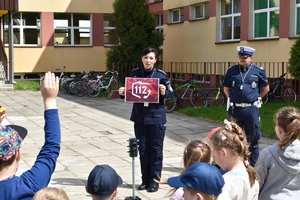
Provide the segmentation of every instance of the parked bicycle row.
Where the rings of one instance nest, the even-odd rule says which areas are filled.
[[[88,96],[93,97],[97,97],[100,93],[105,91],[111,87],[114,83],[117,87],[118,85],[118,73],[119,72],[110,70],[106,72],[105,73],[104,75],[98,74],[93,71],[91,71],[87,72],[83,71],[79,74],[75,75],[71,75],[70,77],[64,75],[64,71],[65,67],[61,68],[56,69],[56,70],[61,72],[59,78],[60,76],[60,88],[61,92],[70,94],[71,95],[75,95],[79,97],[81,97],[87,94]]]
[[[173,85],[172,86],[174,93],[173,97],[166,98],[164,102],[165,106],[167,112],[171,112],[176,109],[177,105],[181,106],[183,104],[186,94],[189,94],[189,101],[193,107],[210,106],[221,106],[225,104],[228,99],[223,91],[223,86],[221,85],[217,88],[212,89],[210,90],[204,91],[200,88],[197,88],[194,83],[195,79],[193,75],[189,80],[183,81],[181,86]],[[297,102],[297,97],[296,93],[292,87],[286,85],[285,76],[288,73],[285,73],[278,77],[276,82],[270,83],[270,90],[263,99],[263,104],[267,103],[270,98],[274,98],[278,94],[284,102]],[[184,91],[179,94],[179,90]]]

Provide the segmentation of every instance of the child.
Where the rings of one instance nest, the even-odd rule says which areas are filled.
[[[21,159],[21,144],[27,133],[25,128],[12,125],[4,127],[0,126],[0,200],[13,199],[20,199],[24,200],[31,199],[37,191],[47,186],[51,178],[51,176],[54,171],[56,163],[60,150],[61,133],[60,128],[60,123],[56,103],[56,99],[59,88],[59,80],[54,73],[47,72],[41,86],[41,93],[44,105],[44,113],[45,123],[44,127],[45,135],[45,142],[37,158],[33,167],[19,176],[15,175]]]
[[[255,168],[260,177],[259,183],[260,187],[259,199],[263,200],[276,199],[300,199],[300,143],[299,139],[300,131],[300,110],[294,107],[283,107],[276,112],[275,119],[276,124],[275,129],[276,134],[279,139],[279,142],[265,148],[262,151],[255,166]]]
[[[186,169],[192,164],[196,162],[205,162],[210,163],[211,159],[211,151],[208,145],[204,143],[200,140],[191,140],[184,149],[183,158],[184,169],[181,174],[183,174]],[[183,200],[183,189],[182,187],[180,188],[175,188],[173,191],[172,195],[170,196],[170,200]]]
[[[47,187],[40,190],[34,195],[32,200],[69,200],[69,198],[65,191],[63,189],[54,187]]]
[[[212,155],[214,160],[216,164],[222,168],[226,172],[223,176],[225,181],[225,185],[218,199],[247,200],[253,200],[258,199],[259,186],[258,181],[258,176],[253,167],[249,164],[248,159],[249,152],[247,143],[246,138],[242,130],[236,123],[225,120],[226,128],[217,128],[214,133],[210,134],[207,140],[212,150]]]
[[[221,192],[224,185],[224,180],[219,170],[214,166],[210,164],[202,162],[195,162],[186,169],[182,175],[174,177],[168,179],[168,184],[172,187],[183,187],[184,194],[183,195],[184,200],[192,200],[196,199],[203,200],[215,200]]]
[[[122,178],[118,175],[114,169],[108,165],[98,165],[93,168],[93,169],[89,174],[86,186],[86,191],[90,194],[91,194],[93,200],[102,199],[110,200],[114,200],[116,197],[118,193],[118,191],[117,187],[123,183],[123,182]]]
[[[5,112],[7,108],[0,106],[0,124],[1,126],[5,126],[9,125],[9,124],[6,118],[5,117]]]

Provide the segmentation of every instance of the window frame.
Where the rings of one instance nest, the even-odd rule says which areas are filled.
[[[276,7],[274,7],[270,8],[270,0],[268,0],[268,7],[266,8],[255,10],[254,6],[255,2],[255,0],[253,2],[253,39],[274,39],[279,38],[279,30],[280,26],[278,24],[278,34],[274,36],[270,36],[271,34],[271,28],[270,30],[271,25],[270,18],[271,12],[276,12],[276,11],[280,12],[280,6]],[[267,32],[265,37],[257,37],[255,36],[256,32],[256,23],[255,18],[256,20],[256,14],[262,14],[265,13],[267,14]],[[280,13],[279,14],[280,16]],[[279,24],[279,21],[278,22]]]
[[[190,6],[190,20],[198,20],[205,19],[209,18],[209,2],[205,2],[196,4]],[[202,8],[202,11],[203,15],[199,17],[196,16],[196,7],[199,7],[200,11]]]
[[[295,25],[295,31],[294,33],[296,37],[299,37],[300,35],[300,0],[298,4],[297,1],[298,0],[295,0],[295,22],[294,27]],[[299,19],[298,17],[299,15]],[[299,28],[298,26],[299,24]]]
[[[92,46],[92,17],[90,13],[60,13],[58,12],[59,13],[54,13],[54,36],[53,34],[54,40],[54,46],[82,46]],[[56,36],[57,30],[63,30],[61,31],[68,30],[70,31],[70,36],[70,43],[60,43],[56,42]],[[79,34],[83,33],[84,34],[86,32],[88,35],[89,33],[89,44],[84,44],[76,43],[75,40],[75,29],[76,31],[77,29]],[[80,20],[79,18],[78,22],[83,21],[89,21],[89,26],[80,26],[79,22],[77,27],[75,24],[74,26],[74,15],[85,15],[89,16],[89,20]],[[70,21],[68,21],[68,25],[66,26],[56,26],[56,20],[64,20],[62,19],[56,19],[55,16],[57,14],[63,15],[65,14],[65,16],[70,15]],[[66,32],[66,36],[67,34],[68,36],[69,32]],[[84,30],[88,30],[88,31],[82,31]],[[81,38],[81,36],[78,37]]]
[[[13,14],[13,20],[16,20],[20,23],[18,24],[14,24],[13,22],[12,32],[13,30],[13,34],[15,37],[15,33],[18,33],[14,30],[18,29],[19,31],[19,43],[16,44],[14,38],[13,39],[13,46],[30,46],[37,47],[42,46],[42,33],[41,22],[42,24],[41,17],[41,13],[39,12],[17,12]],[[25,44],[24,42],[26,37],[25,36],[24,30],[26,30],[27,29],[35,29],[39,30],[38,33],[39,33],[36,39],[37,39],[37,43],[35,44]],[[9,16],[8,14],[3,17],[8,18],[7,25],[5,21],[3,21],[3,42],[5,46],[8,46],[9,45],[9,41],[6,43],[5,39],[7,36],[7,40],[10,40],[9,39]],[[36,25],[26,25],[25,23],[25,19],[23,18],[23,14],[37,14],[39,15],[39,19],[36,19]],[[19,14],[19,18],[14,18],[14,14],[15,15]]]
[[[234,38],[235,34],[235,28],[234,23],[235,25],[235,19],[238,18],[241,20],[241,11],[234,13],[234,8],[235,4],[234,3],[232,3],[231,8],[231,13],[226,13],[222,15],[222,3],[220,0],[220,42],[227,42],[240,41],[240,36],[236,39]],[[223,34],[224,26],[221,24],[223,24],[223,20],[225,20],[226,19],[230,19],[231,23],[231,38],[229,39],[223,39]],[[240,4],[239,4],[241,7],[241,2],[243,0],[231,0],[233,1],[231,2],[238,1],[240,1]],[[240,6],[239,10],[241,10],[241,8]]]
[[[112,14],[106,13],[105,13],[103,17],[104,23],[103,22],[104,26],[104,31],[103,35],[104,39],[104,46],[108,46],[106,47],[112,46],[116,46],[120,45],[120,41],[118,36],[118,43],[116,44],[110,43],[106,43],[106,38],[105,40],[106,34],[109,34],[111,30],[112,31],[116,31],[116,26],[106,26],[105,20],[105,16],[112,16]]]
[[[172,24],[183,23],[184,21],[184,11],[182,7],[180,8],[178,8],[170,9],[168,13],[169,13],[169,23]],[[178,15],[178,20],[176,21],[174,21],[174,12],[178,12],[177,17]]]

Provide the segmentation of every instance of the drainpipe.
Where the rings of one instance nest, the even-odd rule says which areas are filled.
[[[15,83],[14,80],[14,54],[13,47],[14,43],[13,38],[13,13],[10,9],[9,11],[9,84]]]

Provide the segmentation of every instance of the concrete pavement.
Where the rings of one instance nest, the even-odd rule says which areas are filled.
[[[66,191],[71,200],[87,200],[92,198],[85,192],[85,184],[89,173],[96,164],[108,164],[113,167],[122,178],[124,182],[119,188],[119,200],[133,195],[132,184],[132,164],[133,160],[128,153],[128,139],[134,137],[133,128],[133,123],[129,120],[132,104],[126,103],[121,99],[109,100],[99,98],[81,97],[72,96],[67,94],[59,94],[58,101],[59,114],[61,122],[62,138],[61,150],[55,171],[50,182],[49,186],[61,187]],[[42,98],[39,91],[1,91],[0,96],[0,102],[2,106],[9,107],[6,112],[7,119],[13,124],[21,125],[27,128],[29,132],[22,145],[22,161],[17,174],[19,174],[29,169],[33,164],[40,149],[44,142],[44,133],[43,129],[44,123]],[[204,139],[210,129],[221,124],[192,117],[188,117],[178,113],[167,113],[167,126],[166,135],[164,143],[164,154],[162,180],[166,180],[169,177],[178,175],[182,168],[182,154],[185,146],[189,139]],[[145,191],[135,191],[135,195],[144,200],[161,200],[168,199],[167,194],[171,188],[167,185],[161,185],[159,191],[154,193],[149,193]],[[136,186],[141,184],[139,158],[134,158],[135,182]],[[267,145],[274,143],[275,140],[262,138],[260,147],[263,148]]]

